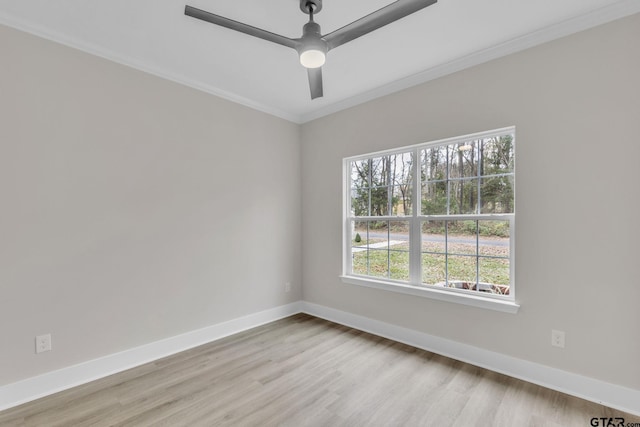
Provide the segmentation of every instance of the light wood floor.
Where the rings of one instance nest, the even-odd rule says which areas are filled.
[[[1,412],[0,425],[5,426],[214,426],[451,426],[590,426],[591,417],[624,417],[627,422],[638,422],[638,418],[592,403],[392,341],[306,315],[300,314],[217,341],[158,361]]]

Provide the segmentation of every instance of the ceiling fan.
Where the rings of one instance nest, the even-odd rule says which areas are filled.
[[[420,10],[437,2],[437,0],[398,0],[372,13],[328,34],[321,35],[320,25],[314,22],[314,15],[322,10],[322,0],[300,0],[300,9],[309,16],[309,22],[304,25],[302,37],[294,39],[283,36],[246,24],[189,6],[185,6],[185,15],[215,24],[288,47],[295,49],[299,55],[301,64],[307,69],[312,100],[323,96],[322,72],[321,68],[324,63],[328,51],[393,22]]]

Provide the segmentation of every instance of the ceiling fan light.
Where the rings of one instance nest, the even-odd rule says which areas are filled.
[[[326,58],[325,52],[321,50],[315,49],[310,49],[303,51],[300,55],[300,62],[304,67],[309,68],[317,68],[323,66],[325,62]]]

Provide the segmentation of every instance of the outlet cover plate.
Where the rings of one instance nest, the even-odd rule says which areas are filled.
[[[563,331],[556,330],[552,330],[552,335],[551,342],[552,346],[563,348],[565,347],[565,332]]]
[[[36,345],[36,353],[40,353],[44,352],[51,351],[52,348],[51,343],[51,334],[47,334],[43,335],[37,336],[35,341]]]

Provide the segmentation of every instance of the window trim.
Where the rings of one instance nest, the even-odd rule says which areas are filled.
[[[420,150],[435,146],[449,145],[474,140],[502,135],[509,133],[515,135],[515,126],[438,140],[348,157],[343,159],[343,255],[341,280],[345,283],[428,298],[453,303],[510,313],[517,313],[520,305],[515,300],[515,193],[514,196],[514,212],[509,214],[422,215],[419,203],[421,199],[420,164]],[[354,220],[409,221],[411,227],[410,236],[421,235],[421,222],[425,220],[450,220],[463,217],[468,220],[473,215],[473,220],[492,219],[508,219],[510,224],[510,293],[509,297],[489,295],[452,288],[440,288],[432,286],[418,285],[422,280],[420,276],[422,251],[420,239],[410,239],[410,265],[419,267],[409,269],[409,282],[397,281],[392,279],[352,274],[351,223]],[[363,160],[408,152],[414,156],[412,175],[413,181],[412,195],[413,207],[411,215],[403,216],[363,216],[355,217],[351,215],[351,162],[355,160]],[[515,186],[515,164],[513,174]]]
[[[343,283],[361,286],[388,291],[433,299],[446,302],[459,304],[502,312],[514,314],[518,312],[520,306],[517,302],[508,300],[500,300],[479,295],[473,295],[465,293],[457,293],[455,289],[450,290],[434,288],[420,287],[402,282],[396,282],[389,280],[380,280],[364,276],[346,275],[341,275],[340,277]]]

